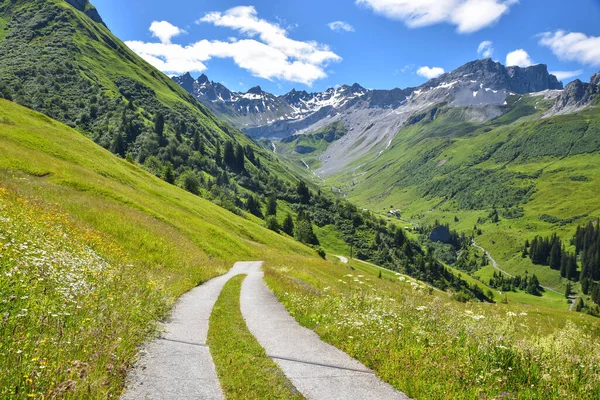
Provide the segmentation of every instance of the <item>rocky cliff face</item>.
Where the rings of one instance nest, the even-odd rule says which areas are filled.
[[[563,86],[554,75],[549,74],[546,65],[540,64],[525,68],[514,66],[506,67],[501,64],[490,59],[483,59],[470,62],[455,70],[432,80],[423,85],[423,87],[434,87],[438,86],[443,82],[463,81],[468,80],[482,84],[484,88],[489,88],[495,90],[507,90],[514,93],[521,94],[543,91],[544,90],[558,90],[563,89]]]
[[[600,95],[600,71],[599,73],[592,75],[589,83],[585,83],[578,79],[568,84],[565,88],[563,92],[558,98],[556,103],[551,112],[553,114],[562,114],[574,112],[586,106]]]
[[[64,0],[69,4],[79,10],[83,12],[90,18],[94,21],[102,24],[106,26],[103,21],[96,8],[91,4],[90,4],[88,0]]]

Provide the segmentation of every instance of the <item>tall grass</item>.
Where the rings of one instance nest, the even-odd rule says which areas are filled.
[[[324,340],[347,352],[375,370],[381,378],[416,399],[468,399],[479,398],[566,399],[598,398],[600,394],[600,351],[596,344],[598,325],[592,320],[593,329],[575,319],[564,318],[562,314],[554,314],[549,328],[544,321],[546,314],[539,309],[498,305],[469,304],[465,305],[453,301],[445,294],[431,291],[425,285],[400,275],[396,276],[394,283],[349,270],[345,275],[321,275],[320,279],[306,278],[306,272],[289,265],[278,264],[267,269],[267,282],[292,315],[304,325],[315,330]],[[301,284],[287,277],[301,273],[310,283]]]
[[[147,336],[155,321],[165,312],[167,303],[161,292],[156,290],[156,282],[147,282],[141,270],[128,264],[120,247],[102,237],[99,232],[81,228],[71,223],[66,215],[51,208],[42,207],[0,187],[0,357],[2,366],[0,376],[0,397],[7,398],[35,397],[57,398],[67,395],[92,398],[116,396],[135,349],[135,344]]]

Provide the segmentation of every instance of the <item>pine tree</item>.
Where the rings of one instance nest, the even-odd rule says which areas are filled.
[[[300,202],[304,204],[308,204],[310,201],[310,192],[307,185],[304,181],[300,180],[298,183],[297,188],[297,193],[300,198]]]
[[[245,159],[243,147],[239,144],[237,144],[235,148],[234,155],[235,159],[234,164],[234,169],[236,172],[240,172],[244,170],[245,166]]]
[[[555,270],[559,270],[560,268],[562,251],[559,242],[554,242],[554,243],[551,248],[549,259],[549,267]]]
[[[534,274],[529,280],[526,291],[530,294],[535,295],[540,295],[540,286],[539,281],[536,275]]]
[[[200,141],[201,141],[199,132],[197,130],[195,127],[192,127],[192,149],[196,151],[200,151]]]
[[[172,164],[171,163],[167,163],[167,165],[163,167],[162,178],[167,182],[171,184],[173,184],[175,180],[175,176]]]
[[[225,144],[223,152],[223,160],[226,166],[227,166],[233,170],[235,170],[236,160],[234,148],[232,143],[228,141]]]
[[[155,115],[155,119],[154,121],[155,125],[154,130],[156,134],[160,137],[162,137],[164,133],[164,129],[165,125],[164,115],[160,112],[159,112]]]
[[[256,160],[254,151],[251,146],[247,145],[244,148],[244,152],[246,156],[246,157],[251,163],[256,165]]]
[[[266,206],[266,215],[269,216],[276,215],[277,213],[277,200],[274,194],[268,198]]]
[[[296,225],[295,232],[295,238],[299,241],[303,243],[316,245],[320,244],[316,236],[313,231],[312,223],[306,219],[298,220]]]
[[[294,224],[293,219],[290,213],[288,213],[283,223],[282,230],[287,234],[291,236],[293,236],[294,232]]]
[[[262,219],[262,215],[260,210],[260,206],[258,202],[254,196],[253,195],[249,195],[247,200],[246,203],[246,210],[252,214]]]
[[[215,160],[216,164],[218,167],[222,167],[223,161],[222,157],[221,150],[219,143],[217,143],[215,147]]]
[[[113,141],[110,148],[111,152],[118,155],[122,157],[124,157],[127,150],[127,144],[126,144],[124,139],[120,132],[116,132],[118,133],[114,136]]]
[[[566,286],[565,293],[565,298],[567,298],[568,299],[572,293],[572,287],[570,282],[568,282]]]

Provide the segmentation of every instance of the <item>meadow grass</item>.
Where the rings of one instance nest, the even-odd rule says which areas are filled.
[[[316,331],[322,339],[345,351],[375,371],[379,377],[416,399],[444,398],[459,399],[511,397],[528,399],[551,398],[595,398],[600,395],[600,352],[594,343],[600,328],[596,319],[584,315],[537,306],[525,306],[514,303],[505,304],[459,303],[451,300],[447,293],[432,290],[422,283],[400,274],[378,278],[374,271],[366,272],[358,271],[357,266],[343,265],[325,270],[316,265],[298,265],[282,262],[266,263],[266,281],[278,298],[301,324]]]
[[[600,332],[597,320],[581,314],[547,308],[539,304],[462,304],[409,278],[384,271],[378,280],[379,269],[353,261],[350,266],[318,259],[314,250],[259,226],[256,219],[239,217],[205,200],[163,182],[142,169],[110,154],[73,130],[46,117],[0,99],[0,175],[1,199],[0,318],[2,366],[0,397],[19,398],[33,397],[102,398],[119,396],[128,367],[135,361],[138,345],[153,335],[156,322],[165,316],[178,295],[227,270],[237,259],[265,259],[268,283],[298,321],[314,329],[325,339],[371,366],[382,378],[417,398],[472,398],[481,392],[489,398],[505,390],[527,398],[576,397],[586,393],[597,396],[597,349],[591,344]],[[385,324],[367,321],[370,311],[384,316]],[[334,247],[342,247],[337,237],[323,242]],[[509,348],[506,358],[495,354]],[[565,346],[562,352],[551,346]]]
[[[26,398],[28,394],[34,397],[105,398],[119,396],[128,369],[135,360],[138,346],[153,335],[156,323],[165,316],[176,298],[188,290],[229,269],[235,261],[247,259],[317,258],[315,251],[291,239],[267,230],[251,219],[245,219],[159,179],[135,165],[116,157],[73,130],[40,114],[0,99],[0,185],[2,189],[0,281],[0,352],[1,356],[0,397]],[[70,287],[80,281],[83,290],[76,292]]]
[[[275,362],[266,355],[265,351],[250,332],[247,327],[240,310],[240,292],[242,283],[246,275],[239,275],[230,279],[224,287],[213,309],[210,319],[208,337],[208,342],[222,388],[227,399],[300,399],[304,398],[294,387]]]

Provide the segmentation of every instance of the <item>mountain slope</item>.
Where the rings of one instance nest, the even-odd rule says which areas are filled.
[[[125,374],[139,351],[138,345],[154,332],[155,323],[165,316],[174,299],[193,287],[226,271],[239,259],[261,259],[277,265],[283,263],[301,266],[308,262],[326,269],[334,267],[320,258],[313,249],[262,227],[255,218],[243,218],[159,179],[138,166],[114,156],[74,130],[41,114],[0,99],[0,272],[0,297],[1,301],[0,346],[3,372],[0,376],[0,398],[21,398],[33,392],[37,397],[102,398],[118,396],[123,385]]]
[[[268,284],[300,321],[315,329],[327,340],[365,362],[378,354],[392,355],[395,364],[408,359],[420,366],[417,375],[404,376],[398,368],[379,361],[372,365],[385,380],[401,390],[409,390],[417,397],[429,398],[437,393],[430,383],[430,365],[435,362],[453,366],[442,370],[438,384],[447,383],[443,390],[460,399],[466,387],[455,379],[461,365],[477,363],[466,373],[474,377],[497,366],[489,363],[489,353],[498,345],[518,349],[525,335],[535,347],[540,339],[551,340],[550,333],[588,338],[567,354],[581,356],[573,366],[558,356],[565,353],[562,343],[545,363],[534,362],[535,374],[554,373],[554,365],[575,368],[584,360],[593,360],[597,352],[587,347],[598,330],[598,321],[582,314],[514,303],[492,307],[451,301],[447,293],[431,290],[426,284],[387,270],[378,276],[379,269],[353,261],[351,267],[317,258],[313,250],[259,226],[251,219],[242,218],[161,180],[141,168],[107,152],[72,129],[45,116],[0,99],[0,218],[0,251],[0,297],[3,301],[0,346],[5,368],[0,376],[0,397],[25,399],[27,395],[76,399],[119,397],[126,373],[139,350],[139,346],[154,330],[154,322],[164,317],[174,299],[187,290],[228,269],[235,259],[265,259]],[[575,394],[598,387],[592,372],[575,375],[591,385],[585,388],[560,379],[552,379],[556,386]],[[436,352],[422,352],[422,343],[395,333],[416,330],[435,339],[429,343]],[[468,351],[453,342],[458,328],[461,336],[475,338]],[[507,314],[530,313],[520,324],[503,325]],[[489,344],[489,332],[497,332],[501,325],[509,335]],[[530,365],[532,361],[525,355],[507,361],[507,365]],[[491,376],[486,388],[491,396],[501,388]],[[531,387],[517,378],[510,386],[516,391]],[[424,310],[436,311],[423,325]],[[372,320],[373,310],[387,323]],[[362,342],[358,351],[351,346],[357,339]],[[391,321],[395,321],[394,333],[389,332]],[[443,350],[445,357],[438,359],[437,352]],[[556,330],[567,323],[567,330]],[[332,328],[337,334],[326,334]]]
[[[476,237],[477,242],[490,251],[504,269],[513,274],[536,273],[542,283],[563,290],[568,281],[545,266],[534,265],[522,256],[524,240],[532,240],[536,235],[547,236],[557,233],[565,243],[569,243],[577,227],[600,217],[598,166],[600,159],[600,108],[596,106],[597,96],[576,113],[547,117],[570,92],[568,88],[559,98],[545,94],[515,95],[508,99],[508,113],[484,123],[467,122],[454,109],[442,107],[435,113],[424,113],[401,129],[388,148],[379,154],[371,154],[360,159],[349,169],[326,180],[326,184],[336,186],[353,201],[383,213],[393,212],[417,224],[433,224],[435,220],[445,221],[459,231]],[[481,273],[487,278],[491,273],[488,267]]]
[[[217,153],[222,152],[227,142],[245,147],[245,172],[254,181],[265,181],[262,173],[270,172],[285,180],[293,179],[266,152],[262,151],[242,133],[218,119],[177,84],[140,58],[108,30],[99,17],[95,19],[94,8],[85,0],[47,0],[25,1],[17,0],[0,4],[0,14],[5,26],[0,42],[0,92],[6,97],[76,128],[104,147],[124,157],[128,156],[147,166],[159,176],[171,170],[174,178],[186,174],[195,175],[200,182],[228,173],[225,167],[215,163]],[[230,193],[226,193],[230,203],[234,200]],[[165,123],[157,124],[157,119],[162,119]]]

